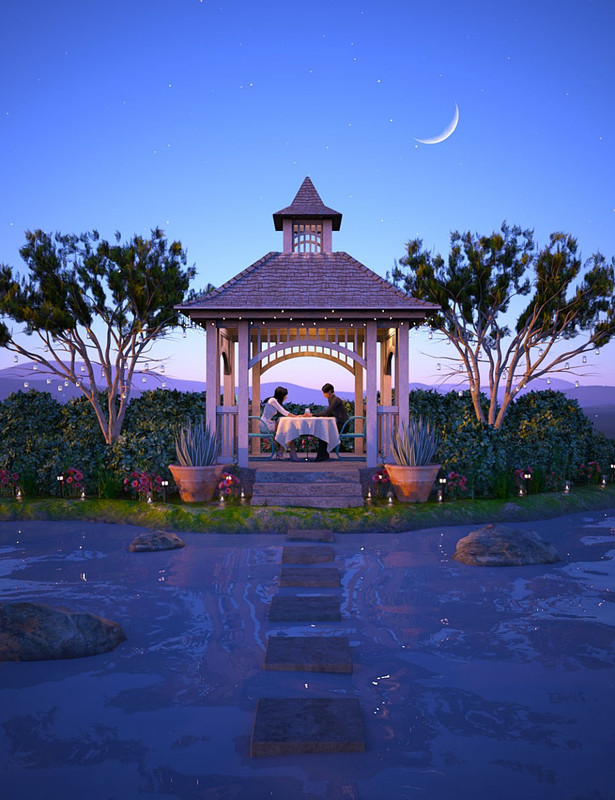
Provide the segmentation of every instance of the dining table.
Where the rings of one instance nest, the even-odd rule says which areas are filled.
[[[340,442],[336,419],[332,417],[321,417],[306,415],[292,417],[288,416],[279,418],[275,435],[276,442],[285,447],[291,441],[302,436],[311,436],[316,437],[326,442],[328,451],[332,451]]]

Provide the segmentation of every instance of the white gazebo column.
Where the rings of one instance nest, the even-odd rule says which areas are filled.
[[[378,375],[377,352],[377,321],[368,321],[366,328],[366,386],[366,467],[376,467],[378,463],[378,428],[377,405],[377,381]]]
[[[397,344],[395,361],[396,369],[395,391],[396,403],[398,407],[398,423],[400,427],[408,425],[409,419],[409,337],[410,329],[405,323],[399,323],[397,330]]]
[[[252,392],[251,415],[260,417],[261,413],[260,391],[261,377],[261,361],[257,361],[252,368]],[[260,454],[261,441],[258,437],[251,440],[251,449],[252,455],[256,455]],[[252,432],[258,433],[260,425],[256,421],[252,421]]]
[[[353,365],[354,379],[354,414],[357,416],[364,416],[363,397],[363,367],[356,360]],[[363,454],[364,450],[363,443],[364,439],[355,439],[355,455]],[[355,433],[362,432],[362,428],[363,422],[355,424]]]
[[[217,407],[219,403],[220,385],[220,378],[219,371],[220,357],[218,345],[218,330],[215,322],[208,321],[205,326],[206,334],[206,361],[205,365],[206,397],[206,425],[213,432],[217,432]]]
[[[248,447],[249,387],[248,383],[249,371],[249,347],[250,341],[248,321],[238,321],[238,362],[237,366],[238,380],[238,403],[237,426],[237,459],[239,467],[248,467],[249,456]]]

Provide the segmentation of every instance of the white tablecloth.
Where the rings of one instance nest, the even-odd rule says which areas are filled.
[[[284,446],[289,442],[303,435],[309,435],[317,437],[327,442],[327,448],[330,452],[338,445],[340,441],[335,418],[331,417],[311,417],[280,417],[275,436],[276,441]]]

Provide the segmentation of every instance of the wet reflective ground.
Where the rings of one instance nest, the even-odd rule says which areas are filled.
[[[185,549],[160,553],[128,553],[127,544],[142,530],[118,525],[25,522],[0,524],[0,601],[33,600],[99,614],[121,623],[129,639],[111,654],[76,660],[0,664],[0,796],[5,800],[56,797],[94,800],[148,798],[235,800],[340,798],[344,800],[467,799],[614,800],[615,791],[615,510],[528,524],[557,547],[565,559],[560,564],[509,568],[468,567],[450,559],[457,540],[477,525],[398,534],[339,534],[333,546],[342,577],[342,622],[313,625],[269,624],[266,611],[272,595],[300,591],[277,588],[283,536],[183,534]],[[258,697],[359,697],[366,728],[366,753],[250,759],[249,740]],[[353,647],[354,675],[265,672],[262,666],[267,635],[348,635]],[[329,594],[337,590],[317,589],[300,593]]]

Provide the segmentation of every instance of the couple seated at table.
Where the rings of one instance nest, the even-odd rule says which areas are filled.
[[[315,412],[311,415],[295,415],[284,408],[282,404],[289,393],[286,388],[279,386],[274,390],[274,395],[265,402],[261,419],[268,430],[275,432],[279,415],[294,417],[299,416],[331,417],[335,418],[338,431],[342,428],[348,417],[343,401],[335,395],[333,386],[329,383],[325,383],[322,388],[323,395],[328,401],[328,406],[322,412]],[[329,459],[329,455],[326,441],[318,438],[318,447],[315,461],[319,462]],[[289,445],[290,461],[298,461],[294,441],[290,440]],[[285,446],[278,444],[276,458],[281,461],[284,457]]]

